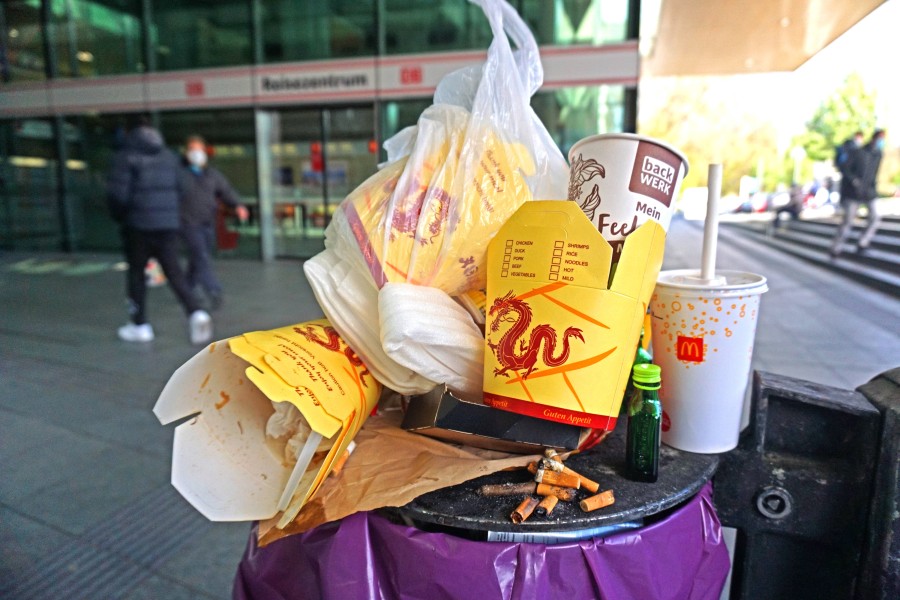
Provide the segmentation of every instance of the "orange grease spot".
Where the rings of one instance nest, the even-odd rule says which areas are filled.
[[[209,351],[210,353],[214,352],[216,346],[216,342],[213,342],[209,347]]]
[[[205,378],[201,384],[200,389],[202,389],[206,386],[209,381],[211,377],[211,373],[208,373]]]
[[[218,410],[222,409],[230,400],[230,396],[224,391],[220,391],[220,396],[222,399],[222,401],[214,404],[215,408]]]

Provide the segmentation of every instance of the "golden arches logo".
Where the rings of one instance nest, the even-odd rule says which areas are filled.
[[[679,335],[676,344],[676,357],[680,360],[684,361],[701,363],[704,359],[704,341],[703,337],[688,337]]]

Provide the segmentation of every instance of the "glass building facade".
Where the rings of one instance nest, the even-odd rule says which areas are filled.
[[[204,135],[212,153],[211,163],[227,176],[252,212],[250,221],[241,225],[223,214],[218,232],[223,255],[265,258],[310,256],[321,250],[323,231],[335,206],[384,161],[381,142],[412,123],[430,103],[435,84],[446,72],[481,60],[492,36],[480,7],[465,0],[4,0],[0,5],[0,247],[7,249],[119,250],[118,230],[106,212],[105,174],[130,113],[150,113],[171,147],[179,150],[188,134]],[[634,130],[636,109],[638,0],[510,0],[540,43],[546,82],[531,104],[564,153],[579,138],[602,132]]]

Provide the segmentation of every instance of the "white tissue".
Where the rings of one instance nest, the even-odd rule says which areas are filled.
[[[484,338],[470,314],[441,289],[404,283],[386,283],[379,292],[378,307],[382,346],[386,354],[397,363],[432,381],[444,383],[459,397],[465,400],[481,402],[483,382]]]
[[[385,386],[405,395],[423,394],[434,388],[438,384],[393,361],[382,349],[378,311],[378,290],[369,275],[361,272],[350,263],[340,258],[333,248],[327,249],[305,262],[304,270],[319,304],[328,319],[347,344],[355,351],[374,377]]]

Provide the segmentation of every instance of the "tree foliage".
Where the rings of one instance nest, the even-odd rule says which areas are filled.
[[[762,176],[762,190],[769,191],[790,184],[796,171],[792,151],[795,146],[801,146],[807,154],[797,167],[800,182],[810,182],[814,175],[816,163],[833,161],[835,148],[859,130],[868,138],[876,126],[876,94],[866,88],[859,74],[852,74],[819,105],[805,125],[807,130],[794,137],[788,147],[781,142],[769,115],[726,100],[714,101],[716,80],[688,77],[652,80],[642,84],[641,94],[654,94],[653,111],[640,111],[639,132],[666,141],[682,151],[688,158],[690,169],[681,188],[706,185],[708,163],[723,162],[723,193],[738,193],[742,176]],[[880,173],[882,184],[891,182],[896,173],[894,152],[889,143]]]
[[[876,96],[874,91],[867,90],[861,77],[855,73],[849,75],[835,91],[819,105],[806,125],[807,131],[795,138],[795,143],[803,147],[810,161],[825,161],[833,159],[835,148],[859,130],[868,138],[876,124]]]
[[[738,193],[742,176],[755,174],[761,165],[767,174],[773,168],[780,172],[782,159],[778,158],[778,166],[771,162],[777,153],[776,133],[773,126],[756,115],[737,111],[726,103],[710,101],[706,84],[692,78],[685,78],[671,88],[664,109],[642,117],[639,127],[640,133],[666,141],[682,151],[688,159],[690,167],[681,189],[706,185],[708,164],[720,161],[723,165],[722,193]]]

